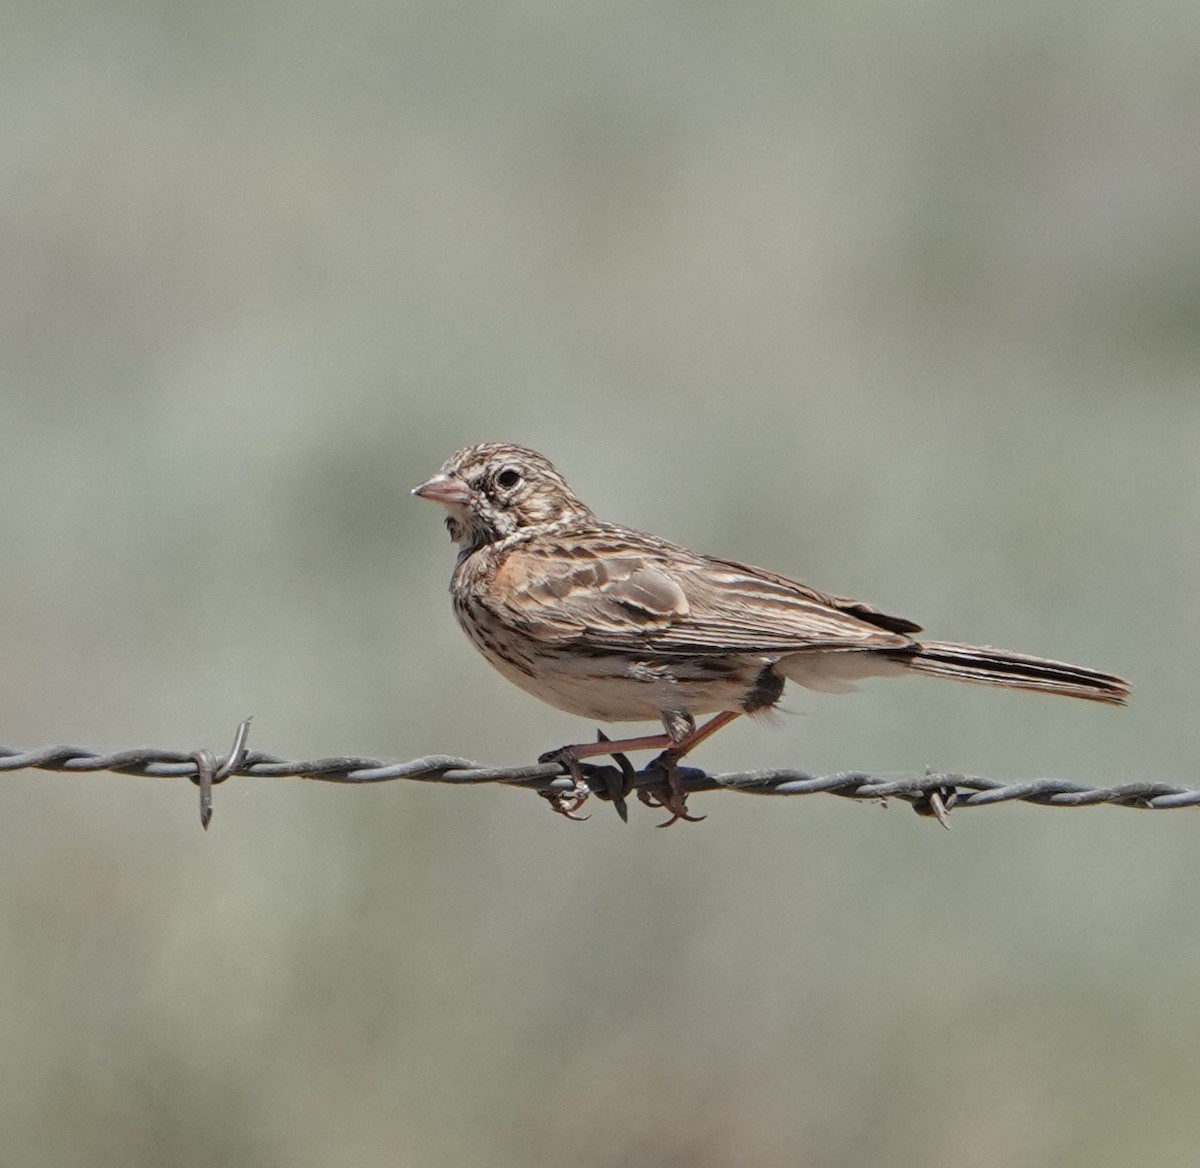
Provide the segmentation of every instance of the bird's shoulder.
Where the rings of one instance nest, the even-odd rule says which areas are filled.
[[[472,588],[486,606],[545,635],[571,636],[588,630],[623,635],[665,629],[689,612],[688,598],[670,567],[669,544],[646,535],[610,525],[591,523],[584,525],[561,525],[512,537],[477,551],[460,563],[457,574],[463,588]]]

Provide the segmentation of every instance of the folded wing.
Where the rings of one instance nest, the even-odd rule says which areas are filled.
[[[814,650],[899,650],[914,644],[906,633],[919,629],[911,622],[888,616],[858,602],[821,593],[789,579],[745,564],[706,557],[631,530],[609,527],[593,532],[574,531],[557,540],[543,540],[511,550],[500,568],[493,597],[504,597],[505,619],[521,624],[529,635],[548,643],[577,644],[603,650],[635,651],[645,649],[690,656],[721,654],[781,654]]]

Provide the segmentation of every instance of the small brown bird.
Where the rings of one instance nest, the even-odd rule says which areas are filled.
[[[576,795],[555,802],[556,810],[569,814],[587,797],[578,762],[585,757],[660,748],[658,763],[667,773],[670,792],[664,803],[675,819],[690,818],[673,768],[686,753],[741,714],[763,714],[778,703],[787,679],[816,691],[845,692],[861,679],[912,672],[1121,705],[1130,694],[1126,680],[1077,666],[994,648],[914,639],[921,627],[857,601],[830,595],[761,568],[701,554],[646,533],[602,521],[573,493],[549,459],[521,446],[487,442],[460,450],[413,493],[447,507],[446,526],[460,549],[450,585],[457,621],[488,661],[512,682],[558,709],[603,722],[660,720],[665,734],[571,745],[542,757],[562,760],[576,779]],[[696,715],[716,715],[698,727]]]

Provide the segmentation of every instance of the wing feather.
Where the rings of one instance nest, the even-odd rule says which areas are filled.
[[[887,616],[858,602],[821,593],[799,583],[749,565],[710,558],[632,530],[606,526],[515,544],[505,555],[487,603],[504,608],[503,617],[542,642],[623,651],[655,651],[690,656],[722,654],[781,654],[807,650],[900,649],[913,643],[904,633],[918,629],[910,622]]]

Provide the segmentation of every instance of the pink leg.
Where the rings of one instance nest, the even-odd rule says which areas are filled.
[[[725,711],[720,713],[676,743],[665,733],[618,740],[603,739],[599,741],[566,746],[542,756],[541,761],[549,761],[564,757],[569,752],[577,761],[591,757],[642,750],[664,749],[664,756],[670,756],[672,761],[677,761],[719,730],[740,715],[736,712]]]
[[[542,757],[547,761],[564,756],[568,751],[577,760],[598,756],[631,751],[660,749],[671,746],[672,739],[664,733],[621,740],[608,740],[565,746]]]
[[[739,712],[725,711],[718,714],[676,744],[668,746],[664,753],[664,760],[668,755],[671,761],[676,762],[718,731],[740,716]]]

